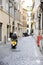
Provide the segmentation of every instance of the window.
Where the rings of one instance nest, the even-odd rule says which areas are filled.
[[[8,6],[9,8],[8,1],[9,0],[6,0],[5,3],[5,8],[7,12],[8,10]]]
[[[14,25],[14,21],[13,20],[12,27],[12,32],[14,32],[14,27],[15,29]]]
[[[42,23],[40,23],[41,15],[40,13],[38,19],[39,17],[39,31],[41,28],[40,24]]]
[[[30,17],[26,20],[30,22],[32,19],[31,17]]]
[[[0,0],[0,7],[2,4],[2,0]]]
[[[29,28],[29,25],[27,25],[27,28]]]
[[[2,4],[2,0],[0,0],[0,8],[3,8]]]
[[[14,32],[14,25],[12,28],[12,32]]]
[[[3,8],[4,11],[8,10],[8,0],[3,0],[5,1],[1,0],[0,1],[0,7]]]

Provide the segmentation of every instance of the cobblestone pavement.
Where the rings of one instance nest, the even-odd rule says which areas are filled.
[[[3,56],[0,63],[4,63],[5,64],[0,64],[1,65],[43,65],[43,55],[40,51],[36,44],[36,43],[35,39],[31,36],[27,37],[20,38],[18,41],[18,44],[16,49],[11,49],[11,48],[10,44],[8,44],[3,47],[1,45],[0,49],[4,48],[3,49],[3,50],[4,51],[2,57],[4,54],[4,58]],[[1,53],[2,55],[1,51],[2,52],[1,50],[0,55]],[[5,49],[6,50],[4,50],[4,49]]]

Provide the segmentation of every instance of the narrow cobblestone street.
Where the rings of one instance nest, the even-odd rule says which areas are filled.
[[[43,0],[3,0],[5,1],[1,0],[0,1],[0,65],[43,65]]]
[[[9,44],[3,45],[5,46],[1,45],[0,48],[0,64],[3,65],[42,65],[43,63],[43,55],[40,51],[36,44],[35,39],[31,36],[27,37],[23,37],[18,39],[18,44],[16,49],[11,49],[11,45]]]

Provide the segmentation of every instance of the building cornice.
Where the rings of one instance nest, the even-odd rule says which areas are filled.
[[[0,8],[0,12],[1,10],[3,12],[9,16],[9,13],[6,11]],[[14,16],[10,15],[10,17],[14,18]]]

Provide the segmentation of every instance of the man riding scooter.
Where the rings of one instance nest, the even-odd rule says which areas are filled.
[[[11,42],[12,49],[13,48],[15,48],[17,44],[17,40],[18,42],[17,37],[17,35],[15,31],[12,35]]]

